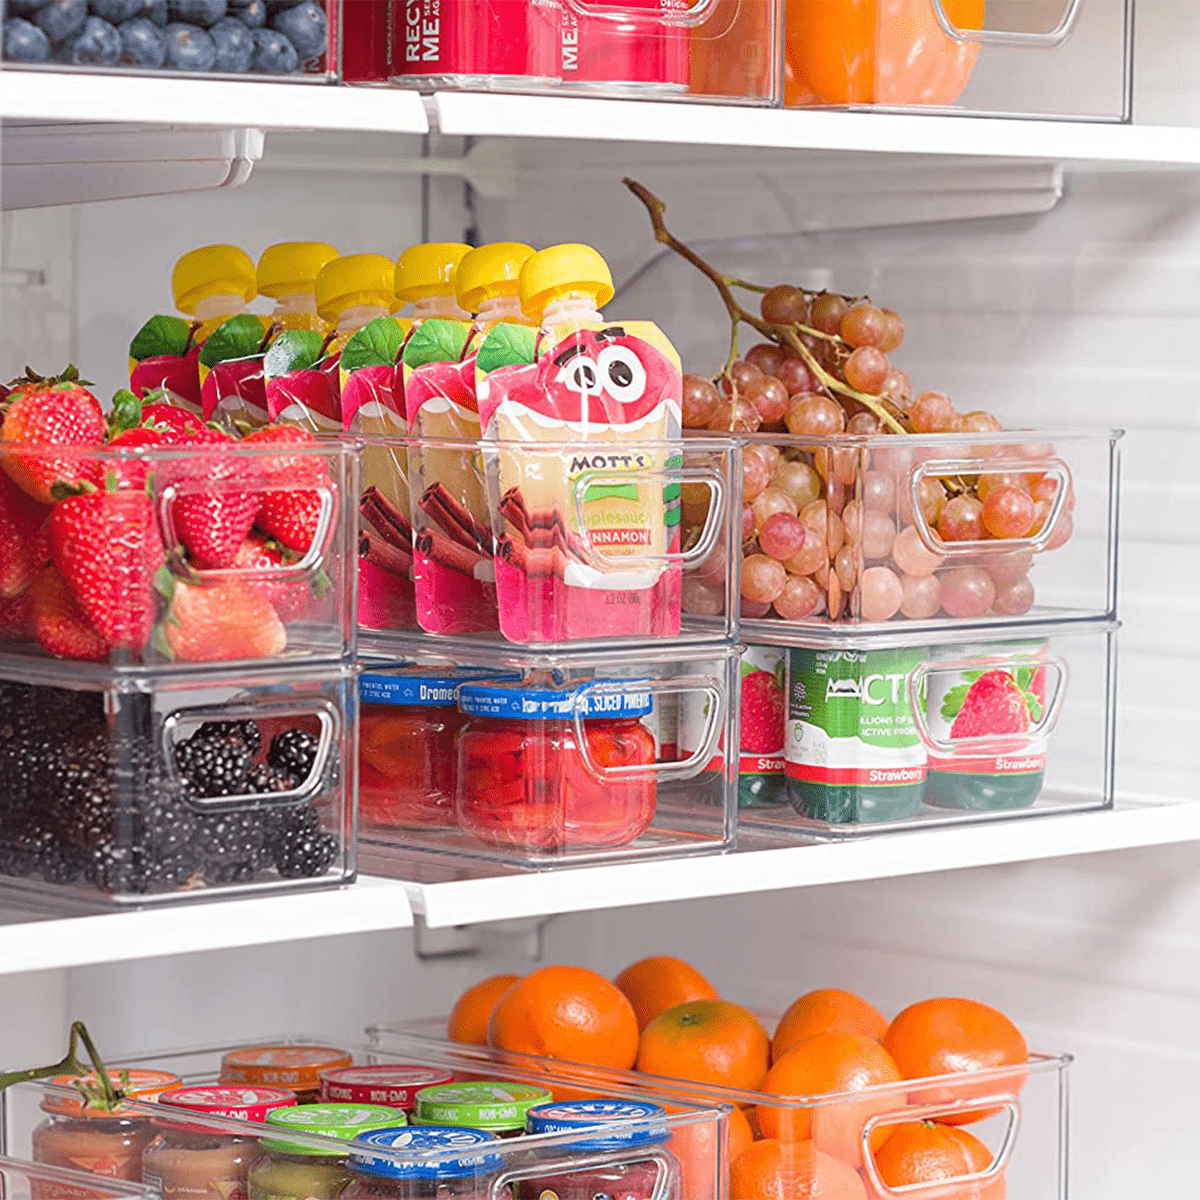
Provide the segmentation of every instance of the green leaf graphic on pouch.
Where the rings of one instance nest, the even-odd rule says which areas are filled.
[[[368,366],[387,365],[395,363],[404,342],[405,331],[392,317],[380,317],[370,322],[357,331],[344,346],[339,360],[341,372],[349,372]]]
[[[268,350],[264,359],[264,373],[269,378],[277,377],[292,371],[311,369],[324,357],[325,335],[318,331],[300,330],[288,330],[278,336]]]
[[[248,358],[257,354],[262,344],[265,334],[264,326],[259,318],[250,314],[238,314],[218,326],[203,344],[199,357],[200,363],[210,368],[218,363]]]
[[[139,362],[151,357],[164,356],[185,356],[190,338],[190,324],[181,318],[160,314],[150,318],[135,335],[130,345],[129,356]]]
[[[403,358],[404,367],[415,368],[435,362],[455,362],[461,359],[467,340],[469,329],[462,321],[432,318],[424,321],[411,333],[404,347]]]
[[[487,333],[477,353],[476,370],[485,375],[503,366],[531,365],[535,362],[536,331],[529,326],[501,323],[496,325]]]

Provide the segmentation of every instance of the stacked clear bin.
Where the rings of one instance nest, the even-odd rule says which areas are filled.
[[[476,1200],[536,1200],[554,1180],[569,1181],[563,1191],[597,1182],[588,1195],[603,1190],[599,1181],[634,1177],[660,1200],[717,1200],[725,1166],[722,1151],[729,1108],[723,1102],[699,1104],[669,1093],[659,1099],[648,1089],[598,1077],[585,1096],[656,1104],[653,1116],[610,1123],[600,1128],[486,1139],[481,1146],[485,1161],[455,1177],[436,1178],[439,1153],[406,1147],[403,1135],[392,1148],[372,1146],[374,1173],[355,1172],[354,1142],[305,1133],[296,1125],[286,1130],[287,1159],[294,1176],[303,1176],[306,1163],[320,1162],[327,1193],[309,1189],[294,1199],[362,1196],[364,1181],[396,1200],[421,1200],[452,1196]],[[168,1138],[180,1139],[180,1116],[185,1116],[184,1149],[199,1149],[188,1166],[191,1184],[210,1182],[213,1195],[239,1183],[254,1197],[259,1191],[252,1177],[257,1162],[281,1153],[280,1128],[130,1100],[113,1119],[95,1115],[75,1121],[84,1137],[100,1127],[135,1151],[123,1156],[124,1174],[141,1178],[143,1158]],[[534,1085],[559,1100],[583,1098],[575,1086],[580,1068],[529,1067],[494,1051],[466,1057],[451,1047],[431,1047],[415,1060],[380,1047],[353,1049],[356,1065],[413,1063],[464,1079]],[[55,1110],[78,1102],[73,1089],[38,1083],[16,1085],[6,1093],[3,1135],[5,1148],[35,1159]],[[225,1046],[145,1055],[112,1066],[172,1071],[190,1086],[216,1082]],[[232,1145],[239,1147],[233,1163],[238,1178],[203,1179],[204,1168],[229,1171],[230,1154],[215,1153],[201,1162],[201,1153]],[[420,1182],[381,1178],[387,1165],[425,1165]],[[403,1130],[410,1122],[398,1107],[394,1127]],[[273,1041],[314,1044],[322,1039],[298,1038]]]
[[[0,825],[0,887],[25,891],[51,909],[180,902],[231,894],[338,884],[354,877],[357,717],[354,540],[358,450],[350,443],[286,448],[290,483],[279,480],[279,448],[229,443],[213,458],[193,449],[6,447],[6,467],[51,463],[59,477],[95,482],[105,494],[71,529],[54,507],[48,538],[40,516],[20,546],[34,577],[27,590],[11,602],[0,640],[0,759],[8,785]],[[276,503],[311,501],[317,519],[308,550],[276,562],[250,555],[218,568],[201,568],[183,547],[181,529],[217,529],[217,513],[252,515],[266,473]]]
[[[850,0],[786,0],[784,26],[784,105],[934,111],[972,115],[1124,121],[1130,120],[1133,0],[1024,0],[983,4],[985,0],[900,0],[888,5],[863,7]]]
[[[504,1061],[532,1077],[552,1070],[560,1081],[588,1094],[606,1094],[610,1088],[625,1094],[665,1097],[706,1107],[737,1106],[750,1118],[755,1137],[774,1137],[786,1144],[811,1139],[821,1151],[857,1167],[868,1195],[933,1200],[948,1196],[944,1182],[889,1188],[878,1176],[873,1156],[893,1126],[909,1122],[936,1121],[961,1127],[988,1147],[992,1160],[973,1175],[954,1178],[955,1195],[1063,1200],[1067,1197],[1068,1077],[1071,1055],[1031,1053],[1025,1064],[867,1086],[859,1090],[808,1096],[787,1096],[705,1085],[630,1072],[571,1065],[518,1053],[505,1053]],[[429,1019],[372,1026],[367,1032],[380,1049],[412,1061],[430,1061],[478,1074],[496,1052],[445,1041],[445,1020]],[[730,1196],[727,1155],[722,1156],[718,1197]],[[704,1200],[704,1192],[683,1191],[679,1200]],[[763,1015],[764,1026],[772,1029],[778,1019]]]
[[[550,443],[414,440],[368,440],[364,449],[363,544],[370,551],[361,564],[360,644],[364,654],[362,772],[364,852],[373,871],[387,871],[393,852],[418,850],[482,857],[517,867],[720,850],[733,843],[737,681],[736,614],[724,602],[691,612],[683,599],[706,579],[724,596],[732,594],[740,449],[731,439]],[[679,710],[686,704],[698,713],[692,745],[679,747]]]
[[[153,1200],[161,1194],[151,1185],[101,1177],[94,1173],[45,1164],[0,1154],[0,1194],[7,1200]]]
[[[1108,807],[1112,802],[1115,647],[1115,552],[1119,433],[1022,432],[802,438],[782,433],[743,437],[746,484],[740,583],[741,639],[749,647],[742,665],[741,828],[795,836],[840,837],[923,826]],[[1016,480],[1029,487],[1034,523],[1021,537],[993,537],[982,523],[979,497]],[[776,512],[798,516],[805,536],[794,552],[755,532]],[[684,605],[704,612],[724,601],[717,584],[685,593]]]

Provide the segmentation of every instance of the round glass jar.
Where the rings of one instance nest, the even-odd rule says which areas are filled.
[[[526,1127],[526,1115],[531,1107],[550,1101],[552,1095],[544,1089],[520,1083],[495,1081],[453,1083],[426,1088],[417,1093],[412,1124],[423,1126],[442,1126],[477,1129],[505,1138],[518,1137],[524,1134]]]
[[[251,1168],[248,1179],[250,1200],[332,1200],[351,1178],[346,1164],[350,1146],[337,1150],[282,1138],[269,1137],[261,1140],[260,1147],[263,1153]],[[385,1106],[313,1104],[268,1113],[265,1124],[273,1129],[350,1141],[363,1133],[382,1128],[393,1128],[404,1123],[404,1114]]]
[[[76,1090],[77,1083],[93,1089],[97,1083],[96,1075],[81,1077],[68,1075],[54,1076],[46,1082],[72,1091],[68,1094],[48,1094],[40,1106],[48,1116],[32,1132],[32,1155],[35,1162],[83,1171],[102,1176],[136,1182],[141,1182],[143,1153],[157,1133],[149,1117],[118,1106],[112,1110],[97,1108]],[[125,1072],[115,1068],[108,1071],[109,1081],[132,1101],[152,1100],[180,1083],[178,1076],[167,1072],[136,1070]]]
[[[411,1113],[415,1106],[417,1093],[422,1089],[452,1082],[454,1078],[453,1073],[444,1069],[411,1064],[385,1064],[345,1067],[321,1072],[321,1101],[328,1103],[383,1105]]]
[[[547,1173],[518,1181],[516,1200],[595,1200],[597,1196],[618,1197],[622,1200],[651,1200],[664,1169],[670,1173],[669,1186],[677,1180],[678,1165],[665,1146],[671,1134],[665,1126],[654,1125],[631,1128],[614,1124],[620,1122],[647,1122],[665,1118],[665,1109],[655,1104],[633,1101],[597,1100],[572,1102],[555,1102],[538,1106],[528,1112],[527,1125],[529,1134],[587,1130],[587,1138],[545,1151],[549,1157],[557,1161],[575,1156],[627,1153],[620,1161],[591,1165],[584,1161],[563,1171],[548,1164]],[[679,1194],[672,1185],[663,1193],[672,1196]],[[613,1124],[612,1129],[596,1129]]]
[[[459,734],[456,815],[461,827],[487,843],[533,850],[626,845],[642,834],[654,818],[656,798],[654,735],[640,720],[653,710],[651,694],[630,691],[630,680],[595,680],[622,689],[618,691],[579,691],[580,684],[560,685],[549,679],[465,684],[459,690],[459,709],[470,718]],[[580,711],[586,747],[581,747],[573,714]]]
[[[142,1181],[156,1185],[166,1200],[246,1200],[248,1169],[259,1156],[257,1138],[240,1136],[201,1121],[157,1119],[154,1123],[158,1132],[144,1153]],[[279,1088],[252,1088],[216,1085],[174,1089],[161,1095],[158,1103],[201,1114],[261,1123],[270,1112],[297,1105],[295,1093]]]
[[[286,1088],[294,1092],[300,1104],[312,1103],[319,1099],[320,1071],[351,1065],[352,1055],[339,1048],[309,1045],[246,1046],[227,1052],[222,1059],[220,1084]]]
[[[376,1131],[357,1138],[349,1163],[353,1178],[338,1200],[491,1200],[492,1181],[504,1162],[500,1155],[488,1151],[488,1146],[497,1142],[495,1135],[476,1129],[433,1126]],[[370,1148],[376,1148],[382,1153],[370,1154]]]

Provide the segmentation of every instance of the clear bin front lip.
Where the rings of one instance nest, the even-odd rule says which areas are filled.
[[[918,445],[953,448],[958,446],[997,445],[1020,447],[1027,444],[1052,442],[1119,442],[1126,434],[1122,428],[1080,429],[1013,428],[994,432],[981,432],[862,434],[843,433],[828,435],[794,434],[788,431],[741,433],[732,431],[716,444],[715,449],[734,441],[747,445],[766,444],[842,448],[849,446],[867,449],[895,448],[899,445]],[[713,441],[713,435],[706,431],[696,431],[695,440],[703,448]],[[683,439],[689,448],[693,448],[693,432],[685,429]]]

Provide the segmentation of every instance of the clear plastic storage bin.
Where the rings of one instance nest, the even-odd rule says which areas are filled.
[[[784,104],[893,109],[918,108],[973,115],[1121,121],[1130,119],[1133,0],[987,0],[898,0],[890,5],[862,6],[851,0],[786,0]]]
[[[63,678],[56,664],[34,664],[0,682],[0,769],[8,782],[0,823],[0,887],[21,889],[49,908],[188,902],[219,896],[335,885],[354,878],[357,723],[356,668],[298,664],[284,669],[213,672],[186,677],[166,672],[111,673],[107,679]]]
[[[743,539],[740,570],[741,636],[750,643],[805,642],[818,629],[825,638],[853,638],[865,630],[889,625],[909,631],[926,630],[934,637],[1023,621],[1090,621],[1114,616],[1119,432],[1080,433],[1020,430],[998,433],[800,437],[784,433],[743,435]],[[684,594],[684,608],[706,610],[720,605],[719,583],[705,582]],[[685,516],[685,542],[704,512],[702,504]]]
[[[912,640],[869,639],[788,647],[786,660],[784,769],[781,789],[770,797],[775,803],[753,803],[738,813],[742,831],[777,831],[826,838],[1107,808],[1113,803],[1116,626],[1088,629],[1051,626],[1018,628],[984,641],[972,636],[931,646]]]
[[[388,635],[420,628],[465,648],[502,639],[519,644],[593,649],[621,644],[644,646],[648,640],[684,639],[695,642],[733,638],[738,615],[723,601],[734,564],[737,530],[729,515],[736,510],[737,445],[729,439],[703,438],[655,443],[631,436],[628,442],[535,443],[421,439],[388,442],[368,439],[364,452],[363,530],[359,614],[364,647],[386,653],[397,643]],[[406,493],[411,502],[411,524],[401,508]]]
[[[785,1142],[812,1138],[820,1149],[861,1171],[867,1195],[935,1200],[948,1196],[943,1182],[888,1190],[875,1173],[872,1154],[888,1129],[902,1123],[932,1121],[959,1126],[983,1144],[991,1161],[971,1176],[954,1179],[970,1195],[986,1200],[1006,1195],[1023,1200],[1065,1200],[1067,1193],[1067,1074],[1071,1056],[1034,1053],[1021,1065],[913,1079],[846,1092],[807,1096],[788,1096],[717,1087],[635,1073],[568,1064],[507,1051],[502,1058],[514,1068],[533,1073],[550,1071],[575,1097],[607,1094],[608,1089],[702,1105],[735,1105],[752,1117],[756,1140],[769,1131]],[[453,1055],[465,1070],[477,1071],[498,1052],[445,1041],[445,1020],[431,1019],[375,1025],[367,1033],[382,1050],[416,1059],[440,1052]],[[728,1154],[722,1156],[719,1197],[729,1196]],[[706,1200],[703,1191],[684,1190],[685,1200]],[[767,1030],[775,1027],[775,1018],[762,1017]]]
[[[0,1194],[7,1200],[154,1200],[160,1196],[158,1189],[150,1185],[113,1178],[104,1178],[84,1170],[71,1169],[0,1155]]]
[[[8,6],[4,31],[4,69],[76,70],[102,73],[201,77],[329,82],[338,79],[339,0],[304,0],[287,6],[262,4],[262,0],[226,4],[225,0],[197,0],[169,5],[151,0],[30,0]],[[355,0],[350,6],[364,8],[370,0]]]
[[[389,874],[413,851],[483,858],[514,866],[542,867],[632,857],[658,857],[724,849],[732,844],[737,763],[723,749],[736,742],[737,649],[666,646],[653,651],[531,656],[515,648],[436,658],[427,640],[404,666],[366,663],[360,685],[364,719],[360,750],[363,855],[373,873]],[[685,752],[679,748],[680,708],[686,703],[696,710],[694,743]],[[417,703],[419,692],[437,702]]]
[[[518,91],[549,90],[558,93],[654,99],[688,98],[771,105],[779,100],[780,4],[775,0],[606,0],[442,0],[391,0],[393,4],[392,82],[432,90],[451,88]]]
[[[115,668],[221,663],[251,660],[344,660],[354,656],[355,516],[352,498],[358,494],[358,447],[351,441],[290,445],[235,442],[197,447],[53,446],[8,442],[0,456],[0,501],[18,542],[5,566],[0,613],[0,663],[50,657],[70,661],[72,677],[88,662]]]

